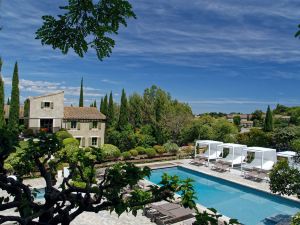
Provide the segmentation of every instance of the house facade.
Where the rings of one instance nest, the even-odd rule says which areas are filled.
[[[67,130],[75,138],[79,141],[81,147],[85,147],[92,146],[99,147],[104,144],[105,124],[106,117],[94,107],[74,107],[64,106],[64,92],[59,92],[42,96],[32,97],[29,98],[29,109],[26,113],[28,116],[24,118],[26,127],[36,132],[43,130],[47,132],[56,132],[62,128]]]

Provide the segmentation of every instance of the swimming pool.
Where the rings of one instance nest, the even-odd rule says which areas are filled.
[[[178,175],[181,179],[190,178],[194,179],[194,186],[198,200],[196,201],[202,205],[209,208],[212,207],[218,210],[218,212],[231,218],[235,218],[244,224],[249,225],[273,225],[277,223],[267,218],[284,218],[289,217],[299,211],[300,211],[300,203],[277,196],[260,191],[237,184],[218,178],[214,177],[198,172],[181,167],[170,167],[172,168],[157,169],[152,171],[150,181],[157,184],[160,182],[163,173],[167,173],[170,175]]]

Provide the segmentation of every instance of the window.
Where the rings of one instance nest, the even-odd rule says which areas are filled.
[[[93,129],[97,129],[97,123],[98,125],[97,121],[93,121],[92,127]]]
[[[78,142],[81,147],[81,137],[76,137],[76,139]]]
[[[76,129],[77,127],[77,122],[75,121],[71,121],[71,129]]]
[[[50,108],[50,102],[44,102],[44,107],[46,108]]]
[[[97,146],[97,137],[92,137],[92,144],[93,146]]]

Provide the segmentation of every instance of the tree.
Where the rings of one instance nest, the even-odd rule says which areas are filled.
[[[97,104],[96,100],[94,100],[93,107],[97,108]]]
[[[239,126],[241,121],[241,117],[237,115],[238,116],[234,116],[233,119],[233,121],[236,126]]]
[[[5,215],[1,214],[0,223],[9,222],[17,222],[21,224],[36,225],[50,224],[53,225],[59,224],[68,225],[79,215],[83,212],[97,212],[105,210],[115,211],[119,216],[124,212],[131,212],[136,216],[137,210],[142,209],[145,204],[165,200],[169,201],[173,199],[175,193],[181,194],[181,204],[185,207],[195,208],[195,194],[191,184],[192,179],[179,180],[177,176],[164,175],[159,186],[150,186],[149,190],[140,189],[135,187],[139,180],[150,175],[150,169],[146,167],[142,168],[137,167],[130,163],[124,164],[116,164],[111,167],[106,169],[102,180],[96,180],[96,173],[95,164],[103,162],[101,151],[95,148],[91,148],[83,149],[74,144],[69,144],[64,147],[61,146],[61,142],[53,135],[39,134],[37,138],[33,138],[29,139],[24,149],[19,148],[14,154],[14,159],[23,163],[15,163],[13,167],[15,173],[20,178],[30,172],[38,170],[46,185],[45,189],[44,202],[39,204],[35,202],[33,197],[36,190],[30,190],[30,187],[23,184],[23,179],[19,179],[15,180],[9,177],[3,165],[5,160],[14,152],[11,137],[7,131],[0,130],[0,188],[8,193],[9,197],[1,201],[0,212],[9,209],[18,212],[13,215]],[[56,172],[60,162],[68,163],[70,172],[69,176],[63,179],[59,189],[55,186],[57,182],[55,178]],[[124,197],[129,187],[132,190],[129,196]]]
[[[7,105],[10,105],[10,98],[8,98],[7,101]]]
[[[139,94],[135,93],[129,97],[128,106],[129,116],[129,120],[133,127],[141,127],[143,123],[143,119],[142,115],[144,104],[143,99]]]
[[[122,91],[121,99],[120,112],[118,124],[118,129],[120,130],[124,130],[128,124],[129,120],[128,113],[128,106],[126,94],[124,88]]]
[[[270,108],[270,107],[269,105],[266,113],[266,115],[264,125],[264,131],[268,132],[273,131],[273,119],[272,112]]]
[[[108,111],[108,98],[107,93],[104,97],[103,101],[103,105],[102,112],[104,115],[107,115]]]
[[[100,112],[104,113],[103,112],[103,98],[102,96],[100,103]]]
[[[18,130],[19,122],[19,110],[20,106],[19,99],[19,84],[18,65],[16,61],[13,75],[12,82],[11,101],[10,106],[8,124],[8,128],[12,131],[16,131]]]
[[[3,65],[2,60],[0,56],[0,129],[4,127],[5,126],[4,109],[4,103],[5,99],[4,92],[4,81],[3,81],[1,73],[2,69],[2,63]]]
[[[110,126],[114,124],[115,120],[115,118],[114,105],[112,92],[110,92],[108,106],[107,113],[106,117],[107,116],[108,127],[109,126]]]
[[[70,48],[76,53],[82,58],[89,48],[95,49],[98,59],[100,60],[111,55],[112,49],[115,45],[115,41],[111,38],[113,34],[117,34],[121,25],[127,27],[127,19],[136,18],[131,5],[127,0],[100,0],[96,1],[90,0],[69,0],[68,5],[61,7],[66,13],[58,15],[58,18],[48,15],[42,17],[43,21],[43,26],[36,31],[36,38],[41,40],[42,45],[49,45],[53,47],[53,49],[60,49],[63,54],[67,54]]]
[[[257,127],[261,126],[263,119],[263,112],[260,110],[255,110],[252,114],[251,119],[254,123],[254,126]]]
[[[83,107],[84,106],[83,91],[83,77],[81,80],[80,91],[79,106],[79,107]]]

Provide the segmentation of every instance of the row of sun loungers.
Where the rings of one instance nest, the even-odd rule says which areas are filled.
[[[217,161],[212,165],[212,169],[217,171],[219,172],[223,172],[230,171],[231,165],[231,163],[226,161],[220,160],[218,161]]]
[[[152,221],[159,225],[164,225],[171,224],[186,220],[192,218],[194,218],[194,211],[190,209],[182,207],[179,204],[166,202],[161,202],[159,203],[154,203],[150,205],[151,206],[145,208],[144,213],[144,215],[151,219],[151,221]]]
[[[259,181],[266,179],[268,176],[268,171],[262,169],[256,168],[251,168],[253,169],[245,170],[244,173],[244,177],[250,179],[254,180]]]

